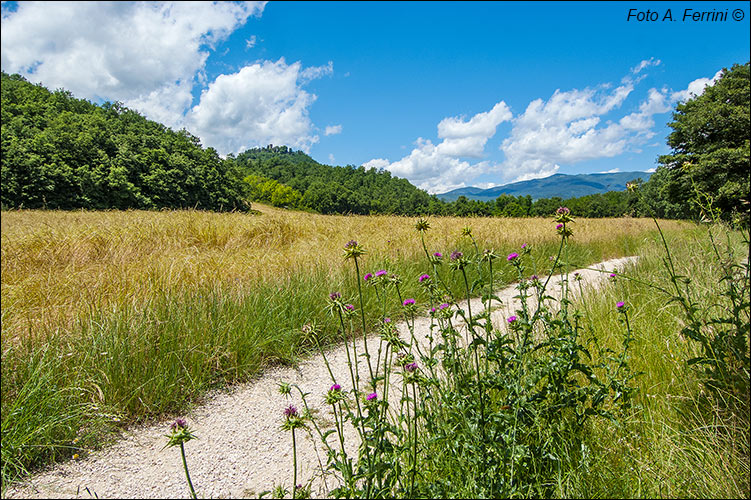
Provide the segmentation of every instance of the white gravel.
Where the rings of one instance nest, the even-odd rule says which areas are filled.
[[[283,381],[297,384],[307,393],[310,407],[319,411],[318,416],[328,420],[329,410],[323,399],[332,382],[321,356],[317,354],[294,367],[270,368],[256,381],[210,395],[205,403],[184,417],[199,439],[185,444],[187,460],[193,483],[200,498],[254,498],[277,483],[290,487],[292,480],[292,450],[290,433],[280,430],[284,409],[290,402],[300,408],[300,400],[295,391],[289,402],[278,391],[278,382]],[[22,483],[12,485],[4,493],[7,498],[156,498],[190,498],[178,447],[164,449],[169,421],[130,429],[114,444],[76,461],[70,460],[35,474]],[[319,459],[325,464],[326,456],[321,445],[306,437],[298,438],[298,483],[305,483],[314,475]],[[347,390],[349,378],[345,349],[340,346],[328,352],[327,357],[338,382]],[[498,325],[505,324],[505,319],[518,305],[513,297],[518,291],[511,285],[498,293],[504,305],[493,312],[493,322]],[[578,270],[587,286],[596,286],[607,279],[607,273],[590,270]],[[593,267],[608,271],[620,269],[637,258],[627,257],[607,261]],[[313,495],[321,497],[335,485],[329,477],[328,485],[320,477],[313,482]],[[430,318],[418,318],[415,325],[418,339],[423,339],[429,330]],[[374,359],[378,348],[379,337],[369,338],[369,350]],[[481,299],[472,299],[472,311],[481,311]],[[357,445],[357,436],[353,431],[346,441],[350,446]],[[398,324],[399,329],[405,339],[409,336],[406,324]],[[558,282],[554,279],[549,290],[556,291]],[[368,371],[363,362],[360,373]],[[394,377],[396,386],[401,383],[399,377]],[[361,341],[357,352],[363,351]]]

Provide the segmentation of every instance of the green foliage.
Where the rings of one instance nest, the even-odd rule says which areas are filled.
[[[62,90],[51,92],[40,85],[33,85],[18,75],[8,75],[2,72],[2,189],[0,200],[4,207],[67,209],[112,209],[197,208],[208,210],[243,210],[247,208],[241,197],[240,187],[230,170],[233,165],[222,160],[213,148],[201,148],[199,139],[184,130],[175,132],[119,104],[106,103],[100,106],[73,97],[69,92]]]
[[[724,69],[719,79],[714,85],[706,87],[704,93],[676,106],[670,126],[673,130],[668,139],[668,144],[673,150],[671,154],[660,156],[659,161],[665,171],[658,176],[659,191],[667,196],[668,201],[681,207],[680,214],[684,215],[690,211],[689,200],[694,193],[693,184],[702,192],[713,194],[715,206],[720,209],[723,219],[729,222],[734,214],[742,216],[748,225],[749,195],[749,140],[751,136],[751,119],[749,113],[751,102],[751,90],[749,72],[749,62],[743,65],[735,64],[730,70]]]

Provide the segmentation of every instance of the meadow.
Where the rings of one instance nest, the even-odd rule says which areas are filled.
[[[3,211],[0,224],[2,247],[2,486],[45,464],[81,454],[106,442],[119,427],[147,419],[180,414],[199,401],[208,389],[252,379],[273,363],[292,363],[317,347],[302,331],[304,324],[317,323],[321,344],[337,342],[337,322],[324,309],[330,293],[339,289],[353,297],[359,271],[387,268],[402,277],[405,297],[422,293],[416,278],[425,270],[424,251],[414,218],[385,216],[327,216],[286,211],[260,206],[260,215],[190,211],[64,212],[48,211]],[[553,488],[517,491],[518,496],[543,491],[552,496],[749,497],[748,415],[728,410],[709,397],[700,373],[686,362],[701,350],[681,332],[685,325],[679,301],[643,283],[659,283],[667,291],[677,276],[691,276],[691,303],[705,304],[709,315],[721,315],[728,307],[722,267],[749,260],[742,233],[721,227],[723,256],[714,259],[707,226],[671,221],[659,222],[677,268],[673,274],[666,269],[664,245],[652,219],[575,219],[574,233],[567,241],[567,264],[574,268],[625,255],[641,256],[629,279],[621,279],[603,292],[583,297],[576,304],[585,313],[587,333],[615,351],[623,344],[622,329],[612,309],[617,300],[628,302],[634,339],[629,356],[634,386],[633,406],[619,419],[590,424],[584,442],[589,457],[585,466],[568,470]],[[504,256],[526,244],[534,249],[527,266],[543,273],[550,270],[562,242],[551,218],[520,219],[435,217],[423,235],[427,249],[471,255],[489,247]],[[356,269],[343,261],[345,243],[355,239],[365,250]],[[491,285],[500,286],[518,281],[517,269],[499,265]],[[376,294],[366,290],[361,306],[369,320],[382,313]],[[466,284],[457,273],[447,275],[447,290],[461,297]],[[734,312],[748,323],[748,305]],[[437,464],[433,464],[436,474],[451,476]],[[739,280],[747,292],[748,273]],[[403,314],[397,303],[389,314]],[[474,239],[461,234],[469,226]]]

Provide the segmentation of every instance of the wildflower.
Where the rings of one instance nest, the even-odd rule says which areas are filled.
[[[415,304],[415,300],[411,298],[407,298],[409,299],[405,299],[403,303],[403,306],[408,306],[413,305]]]
[[[71,457],[75,460],[78,460],[80,457],[81,456],[77,453],[76,453]]]
[[[330,294],[329,297],[332,301],[336,301],[341,298],[341,294],[338,292],[334,292]]]
[[[620,310],[622,310],[624,308],[625,304],[623,301],[619,301],[616,305],[616,307]]]
[[[442,310],[443,310],[449,307],[449,304],[447,303],[443,303],[439,305],[439,309]]]
[[[489,262],[499,257],[495,254],[493,249],[486,249],[483,251],[483,255],[482,259],[485,261]]]
[[[515,315],[511,315],[513,316],[508,317],[507,321],[511,324],[517,320],[517,317]]]
[[[166,437],[168,438],[168,442],[165,448],[168,447],[177,446],[197,438],[190,430],[186,421],[181,418],[177,418],[170,426],[170,432]]]
[[[383,270],[380,270],[375,273],[375,277],[377,278],[383,276],[387,274],[387,271]]]
[[[353,312],[355,308],[352,304],[347,304],[343,306],[346,311]]]
[[[560,224],[560,223],[556,225],[556,228],[557,230],[561,230],[563,228],[563,224]]]
[[[508,261],[512,261],[515,259],[519,257],[518,253],[514,252],[510,254],[509,254],[507,258]]]
[[[296,407],[290,404],[284,411],[285,420],[282,426],[282,430],[290,430],[294,431],[295,428],[304,426],[304,419],[300,415]]]
[[[450,258],[452,261],[456,261],[457,260],[463,256],[463,253],[459,251],[455,251],[451,254]]]
[[[356,258],[364,254],[365,252],[361,245],[360,246],[356,240],[350,240],[344,247],[345,252],[344,259]]]
[[[285,395],[289,395],[291,392],[291,387],[289,383],[284,382],[280,382],[278,390],[280,394]]]
[[[364,275],[363,278],[364,281],[368,281],[369,279],[373,277],[372,273],[368,273]]]
[[[390,323],[391,321],[392,320],[388,317],[384,317],[386,318],[383,318],[383,322],[386,323]]]
[[[431,307],[431,309],[429,311],[430,314],[434,314],[438,311],[437,310],[435,307]]]
[[[424,274],[419,277],[419,282],[421,283],[426,280],[430,280],[430,276],[428,274]]]
[[[610,281],[615,282],[616,282],[617,278],[617,277],[616,273],[610,273],[609,277]]]
[[[331,386],[331,387],[325,397],[326,403],[332,405],[340,401],[345,397],[341,390],[341,386],[339,384],[335,384]]]
[[[290,405],[284,410],[284,414],[287,419],[288,419],[299,416],[298,411],[295,406],[291,405]]]
[[[442,253],[438,252],[436,252],[432,255],[438,259],[442,258],[443,257]]]
[[[417,370],[418,366],[417,363],[413,362],[406,364],[404,367],[407,372],[411,373]]]
[[[415,227],[418,231],[423,232],[429,229],[430,225],[428,221],[423,218],[421,218],[416,222]]]
[[[571,210],[566,207],[560,207],[556,210],[556,214],[561,215],[569,215]]]
[[[373,401],[377,400],[377,395],[375,392],[367,395],[366,400],[370,402]]]
[[[526,249],[527,245],[528,244],[524,243],[521,245],[521,249],[523,250]]]
[[[579,272],[575,272],[574,275],[575,282],[576,281],[581,281],[582,279],[582,278]]]
[[[171,424],[170,429],[173,431],[180,429],[183,429],[187,427],[187,424],[185,420],[181,418],[178,418]]]

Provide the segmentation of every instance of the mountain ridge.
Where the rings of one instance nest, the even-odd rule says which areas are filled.
[[[445,201],[454,201],[461,196],[476,200],[485,201],[493,200],[502,194],[507,194],[513,196],[523,196],[530,195],[534,199],[557,197],[566,198],[585,196],[592,194],[625,190],[626,183],[635,179],[640,178],[645,181],[652,175],[648,172],[636,171],[628,172],[599,173],[587,174],[556,174],[543,178],[516,182],[484,189],[472,186],[457,189],[436,195],[439,198]]]

